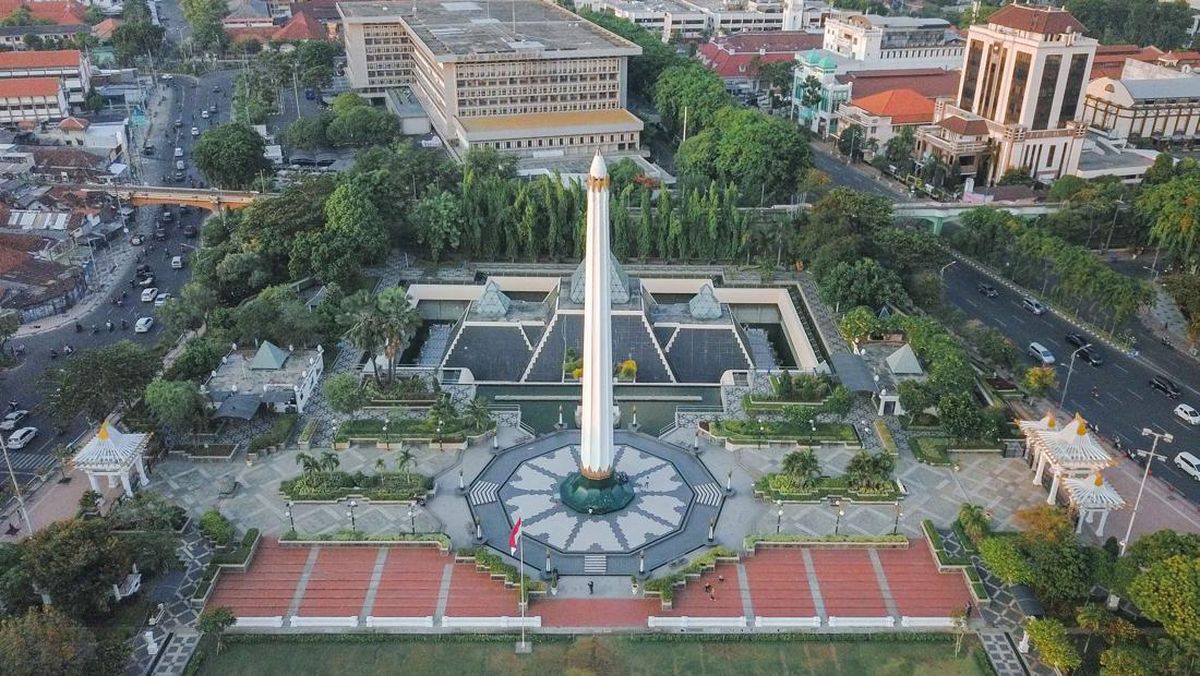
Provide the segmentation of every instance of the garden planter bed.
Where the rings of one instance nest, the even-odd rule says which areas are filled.
[[[743,540],[745,554],[753,555],[758,548],[780,548],[815,547],[831,549],[884,548],[907,549],[910,543],[909,539],[903,535],[862,536],[854,535],[835,536],[779,535],[749,535]]]
[[[804,435],[792,436],[765,436],[761,438],[740,436],[725,436],[700,427],[700,435],[715,443],[723,445],[727,450],[745,450],[766,447],[792,448],[797,447],[815,447],[821,445],[840,445],[847,448],[861,448],[862,444],[858,437],[857,432],[851,425],[843,426],[853,434],[855,441],[849,441],[843,437],[825,436],[809,437]]]
[[[442,533],[427,533],[365,536],[361,533],[345,531],[323,534],[295,533],[290,531],[279,539],[280,545],[297,546],[401,547],[436,547],[444,554],[449,553],[451,545],[450,538]]]
[[[777,475],[769,474],[758,479],[754,485],[755,497],[772,502],[777,501],[792,504],[818,503],[828,499],[838,499],[849,502],[877,503],[882,502],[894,502],[904,497],[904,492],[893,478],[890,483],[891,489],[885,492],[860,492],[850,488],[842,477],[821,477],[812,491],[798,492],[785,491],[771,485],[771,477]]]
[[[432,478],[415,473],[389,472],[374,474],[333,471],[308,472],[280,483],[280,493],[287,499],[298,502],[335,502],[348,499],[362,500],[380,503],[410,503],[423,498],[428,499],[433,493],[435,486]]]
[[[178,447],[170,451],[170,455],[184,457],[191,460],[202,461],[230,461],[234,456],[238,449],[237,445],[225,444],[211,444],[207,447]]]

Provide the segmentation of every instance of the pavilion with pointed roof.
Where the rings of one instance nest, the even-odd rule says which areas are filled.
[[[106,478],[110,489],[119,480],[127,496],[132,496],[131,474],[136,470],[138,477],[138,486],[144,486],[148,483],[143,456],[150,439],[150,434],[132,433],[123,433],[104,420],[95,434],[73,457],[73,465],[86,473],[92,490],[99,492],[98,476]]]
[[[1070,502],[1076,509],[1078,513],[1076,532],[1081,533],[1084,523],[1092,524],[1098,514],[1099,520],[1094,530],[1097,537],[1102,537],[1107,518],[1111,511],[1122,509],[1126,506],[1126,501],[1104,477],[1098,470],[1092,477],[1075,477],[1066,479],[1064,483]]]
[[[1115,464],[1115,460],[1088,429],[1086,421],[1078,413],[1071,421],[1060,427],[1053,416],[1049,415],[1039,420],[1022,420],[1016,422],[1026,437],[1027,456],[1036,467],[1033,484],[1041,485],[1045,471],[1049,468],[1052,478],[1047,503],[1054,504],[1063,481],[1068,479],[1090,477]]]

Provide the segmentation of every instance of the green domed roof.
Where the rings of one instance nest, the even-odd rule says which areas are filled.
[[[819,61],[819,56],[815,49],[814,50],[810,50],[806,58],[807,63],[811,65],[817,65]]]
[[[833,57],[827,55],[820,60],[820,67],[824,69],[832,69],[836,68],[836,62],[831,58]]]

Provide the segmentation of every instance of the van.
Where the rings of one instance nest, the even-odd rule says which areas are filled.
[[[184,157],[184,150],[180,147],[176,147],[174,150],[174,158],[179,159]]]
[[[1030,357],[1044,366],[1049,366],[1054,364],[1056,360],[1051,351],[1039,343],[1035,342],[1031,342],[1028,347],[1027,351]]]
[[[1043,315],[1046,311],[1045,306],[1033,298],[1025,297],[1021,302],[1022,307],[1035,315]]]
[[[175,256],[171,259],[170,266],[171,268],[176,270],[184,268],[182,256]]]
[[[182,160],[177,160],[175,164],[175,169],[178,171],[185,171],[185,162]]]

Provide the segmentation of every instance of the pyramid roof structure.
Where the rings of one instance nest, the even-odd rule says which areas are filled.
[[[1126,506],[1126,501],[1098,470],[1093,476],[1080,478],[1069,478],[1065,480],[1066,488],[1073,504],[1083,509],[1121,509]]]
[[[283,367],[291,353],[280,348],[269,341],[264,341],[259,347],[257,352],[249,365],[252,370],[277,370]]]
[[[486,285],[483,294],[475,304],[475,313],[484,318],[502,318],[506,316],[511,306],[511,301],[507,295],[503,293],[494,281],[489,280]]]
[[[699,290],[696,296],[689,300],[689,312],[693,318],[710,320],[719,319],[722,315],[722,309],[720,303],[716,298],[711,284],[705,283]]]
[[[629,302],[631,296],[629,276],[625,272],[614,256],[610,253],[608,257],[610,268],[610,295],[612,304],[624,304]],[[585,300],[585,261],[581,261],[571,277],[570,300],[574,303],[582,305]]]
[[[143,453],[148,443],[150,434],[122,433],[104,420],[92,438],[73,458],[74,465],[81,470],[97,472],[107,472],[128,471]]]
[[[1079,414],[1060,429],[1034,430],[1026,433],[1032,435],[1034,444],[1047,453],[1054,463],[1060,466],[1075,468],[1100,468],[1114,465],[1115,461],[1108,452],[1096,439],[1087,428],[1087,423]]]
[[[906,343],[896,350],[886,358],[886,362],[890,371],[896,375],[922,375],[924,372],[911,346]]]

